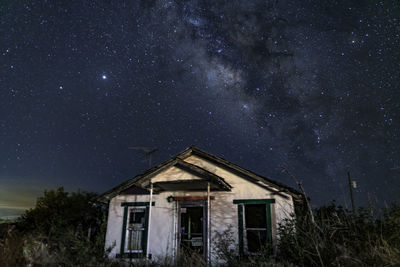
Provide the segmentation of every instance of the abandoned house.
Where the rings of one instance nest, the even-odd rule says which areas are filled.
[[[174,260],[183,249],[193,250],[203,255],[208,262],[218,262],[218,247],[222,233],[226,242],[231,235],[233,241],[231,247],[236,253],[245,254],[255,253],[268,244],[274,247],[277,237],[276,231],[278,223],[293,214],[295,206],[302,198],[301,193],[287,186],[256,174],[218,157],[191,146],[178,155],[155,167],[129,180],[101,195],[99,200],[109,205],[106,238],[106,247],[113,246],[110,256],[117,258],[148,258],[156,261],[168,257]]]

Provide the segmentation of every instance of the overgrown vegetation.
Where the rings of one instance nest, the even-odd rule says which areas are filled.
[[[3,224],[2,231],[0,235],[0,266],[6,266],[29,265],[27,264],[50,266],[58,265],[67,266],[110,265],[107,256],[107,252],[104,251],[104,240],[106,225],[104,208],[96,204],[95,200],[96,194],[83,192],[69,194],[62,188],[55,190],[45,191],[44,196],[38,199],[35,208],[26,211],[16,222]]]
[[[280,237],[278,258],[300,266],[400,266],[400,207],[395,205],[388,209],[382,211],[382,215],[378,219],[373,213],[371,209],[367,209],[361,208],[356,215],[334,204],[314,210],[315,225],[312,223],[308,215],[285,221],[280,225],[279,232]]]
[[[218,234],[216,240],[218,244],[216,251],[217,256],[225,262],[227,266],[400,266],[400,206],[395,205],[382,211],[379,216],[375,215],[371,209],[361,209],[355,214],[334,204],[314,209],[312,218],[307,208],[302,212],[303,216],[285,220],[280,225],[278,231],[279,239],[277,252],[271,255],[271,249],[267,248],[259,254],[247,257],[238,256],[236,238],[228,228],[226,232]],[[3,222],[0,226],[0,266],[111,266],[119,264],[106,258],[108,251],[104,251],[104,241],[106,225],[105,209],[94,202],[96,194],[81,192],[69,194],[60,188],[56,190],[46,191],[43,197],[39,198],[35,207],[24,214],[15,222]],[[201,255],[182,252],[177,262],[173,263],[171,259],[167,257],[159,264],[167,266],[207,266]],[[143,261],[136,264],[150,266]]]

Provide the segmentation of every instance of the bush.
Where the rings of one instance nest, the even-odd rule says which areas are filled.
[[[246,257],[239,257],[234,232],[230,227],[224,232],[215,234],[217,245],[215,249],[216,256],[230,266],[400,266],[400,207],[396,205],[382,211],[379,220],[369,209],[361,208],[356,215],[334,204],[313,210],[314,222],[306,209],[296,216],[281,223],[278,230],[278,249],[276,255],[271,254],[271,248],[267,247],[258,254]],[[39,198],[35,207],[21,216],[17,222],[7,222],[0,224],[0,266],[105,266],[118,266],[119,262],[113,262],[107,257],[109,251],[104,251],[104,240],[106,228],[106,208],[95,204],[96,193],[77,193],[69,194],[62,188],[55,190],[45,191],[44,196]],[[162,263],[166,266],[207,266],[201,254],[181,250],[180,256],[175,263],[167,256]],[[149,262],[138,262],[144,266]]]
[[[56,265],[69,266],[89,266],[108,265],[112,264],[107,257],[107,251],[104,250],[104,241],[106,226],[106,214],[104,208],[95,204],[96,194],[83,192],[69,194],[62,188],[55,190],[45,191],[43,197],[39,197],[35,207],[25,212],[17,221],[13,226],[9,228],[7,234],[0,241],[0,266],[6,266],[23,265],[28,264],[50,266]]]
[[[399,207],[395,206],[388,210],[384,211],[384,215],[382,220],[377,219],[366,209],[359,209],[357,216],[333,204],[326,207],[322,207],[314,211],[315,224],[311,222],[309,216],[299,217],[301,218],[287,220],[281,224],[278,231],[280,237],[278,258],[300,266],[396,266],[400,265],[400,211]]]

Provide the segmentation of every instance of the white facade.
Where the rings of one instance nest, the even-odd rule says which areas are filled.
[[[244,217],[243,212],[246,208],[246,203],[264,203],[267,208],[267,220],[270,220],[266,234],[270,231],[273,246],[276,242],[276,227],[280,221],[294,213],[293,195],[288,192],[281,192],[277,193],[277,189],[260,182],[249,181],[236,172],[228,168],[194,154],[190,154],[181,160],[185,162],[198,167],[218,176],[231,186],[230,190],[220,191],[212,190],[210,194],[211,198],[210,205],[210,226],[206,231],[211,231],[210,246],[210,257],[213,262],[218,261],[216,250],[221,242],[218,238],[216,232],[221,233],[229,229],[234,239],[232,247],[238,254],[240,246],[243,253],[247,251],[247,237],[244,223],[249,219]],[[166,256],[173,260],[177,255],[182,237],[181,233],[187,230],[182,229],[182,212],[187,212],[183,207],[186,200],[194,200],[193,196],[207,197],[207,187],[202,191],[191,191],[185,190],[161,191],[152,195],[152,200],[154,204],[151,208],[151,217],[146,221],[151,220],[148,238],[145,243],[148,248],[148,252],[143,248],[141,256],[147,253],[154,260],[163,260]],[[130,209],[137,209],[134,211],[149,213],[150,194],[136,195],[119,193],[109,199],[109,208],[106,238],[106,247],[114,246],[109,257],[130,257],[129,250],[126,245],[130,238],[128,229]],[[172,165],[149,177],[139,181],[139,185],[145,180],[147,184],[151,182],[155,185],[160,182],[183,181],[205,181],[195,173],[194,173]],[[201,201],[191,201],[190,203],[201,203],[207,207],[207,200]],[[264,233],[263,229],[252,231],[260,235]],[[207,236],[203,235],[202,243],[196,244],[206,244]],[[171,196],[178,200],[168,202],[167,198]],[[125,247],[120,249],[122,243]],[[192,224],[189,220],[188,227]],[[136,237],[142,235],[137,233]],[[239,242],[241,237],[243,241]]]

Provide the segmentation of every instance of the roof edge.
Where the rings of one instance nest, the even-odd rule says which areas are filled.
[[[258,183],[261,182],[269,186],[279,190],[274,193],[279,194],[282,192],[287,193],[293,197],[298,198],[304,196],[301,192],[293,188],[271,179],[260,175],[249,170],[241,167],[222,158],[211,154],[200,149],[192,145],[183,151],[169,159],[147,170],[141,174],[135,176],[115,187],[101,194],[97,199],[100,202],[106,203],[122,191],[133,185],[140,180],[147,178],[151,175],[154,175],[171,166],[183,161],[185,164],[191,164],[183,160],[193,155],[199,156],[206,160],[216,163],[220,166],[239,174],[244,178],[262,187],[265,187]],[[196,165],[192,164],[192,165],[205,171],[210,172]],[[227,184],[222,177],[219,178]]]

